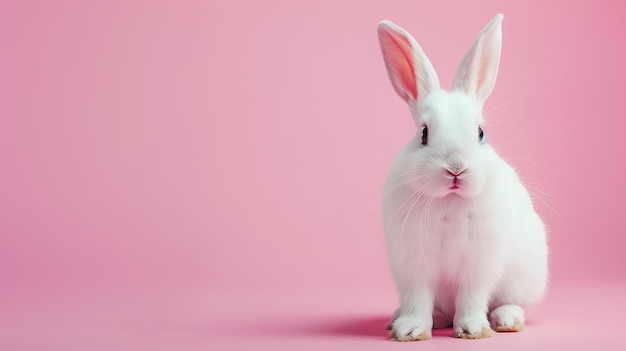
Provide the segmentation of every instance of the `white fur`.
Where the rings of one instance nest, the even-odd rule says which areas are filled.
[[[487,144],[479,144],[478,128],[483,121],[482,106],[494,86],[500,56],[502,15],[497,15],[483,30],[461,64],[451,92],[441,90],[434,70],[421,50],[414,50],[412,59],[415,68],[427,62],[427,67],[418,73],[431,76],[416,79],[416,84],[433,84],[419,89],[417,100],[406,99],[418,130],[416,136],[394,161],[386,185],[383,207],[387,246],[393,275],[400,295],[400,306],[394,315],[391,327],[397,340],[421,340],[430,338],[434,314],[436,327],[443,327],[452,323],[456,337],[475,338],[490,336],[491,330],[487,315],[491,311],[492,326],[508,328],[514,322],[524,323],[523,308],[539,300],[545,291],[547,279],[547,248],[544,224],[534,210],[530,197],[513,169]],[[407,37],[413,48],[419,48],[410,34],[385,20],[379,26],[379,34],[390,29]],[[392,83],[401,81],[387,61],[388,56],[384,56]],[[428,126],[428,142],[425,146],[420,143],[423,126]],[[455,178],[452,174],[464,171],[455,177],[459,189],[451,189]],[[380,41],[384,54],[390,44]]]

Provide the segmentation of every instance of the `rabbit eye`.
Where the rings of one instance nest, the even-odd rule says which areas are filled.
[[[428,127],[426,126],[424,126],[422,130],[421,137],[421,144],[425,146],[428,142]]]
[[[484,132],[481,127],[478,128],[479,136],[479,140],[480,144],[485,144],[487,141],[487,137],[485,133]]]

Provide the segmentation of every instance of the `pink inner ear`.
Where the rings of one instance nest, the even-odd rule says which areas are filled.
[[[486,72],[488,72],[488,60],[489,59],[484,56],[483,55],[480,59],[479,65],[477,69],[476,85],[476,89],[479,90],[484,84],[486,80]],[[476,94],[478,94],[478,91],[476,91]]]
[[[485,43],[484,37],[480,46],[481,54],[480,60],[477,67],[475,71],[477,75],[476,80],[476,90],[477,88],[476,94],[480,93],[478,92],[485,83],[487,79],[487,75],[491,72],[490,67],[491,62],[492,58],[489,56],[489,52],[486,51],[484,47]]]
[[[388,40],[386,40],[387,44],[384,53],[387,62],[391,69],[394,70],[405,91],[409,93],[414,100],[417,100],[417,87],[415,73],[413,65],[413,59],[412,48],[407,38],[395,32],[385,31]]]

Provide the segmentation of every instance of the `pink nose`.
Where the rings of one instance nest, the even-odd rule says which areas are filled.
[[[452,171],[448,169],[446,169],[447,173],[455,177],[459,176],[460,175],[466,171],[466,169],[463,169],[459,171]]]

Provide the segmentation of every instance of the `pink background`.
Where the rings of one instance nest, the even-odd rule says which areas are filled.
[[[624,349],[620,316],[626,311],[626,264],[623,211],[626,204],[624,153],[626,57],[622,36],[626,33],[626,9],[619,1],[480,1],[205,1],[2,1],[0,10],[0,350],[232,350],[353,349],[366,350],[466,348],[523,350],[541,347]],[[550,228],[552,287],[543,305],[529,311],[527,331],[474,342],[449,338],[450,330],[438,331],[434,340],[417,345],[388,342],[383,327],[397,300],[386,262],[380,211],[383,182],[393,156],[415,132],[406,107],[394,93],[384,70],[375,31],[378,20],[389,18],[412,33],[430,57],[444,86],[449,86],[458,63],[480,29],[498,12],[505,13],[503,54],[496,88],[485,108],[490,141],[515,166],[537,196],[536,207]]]

